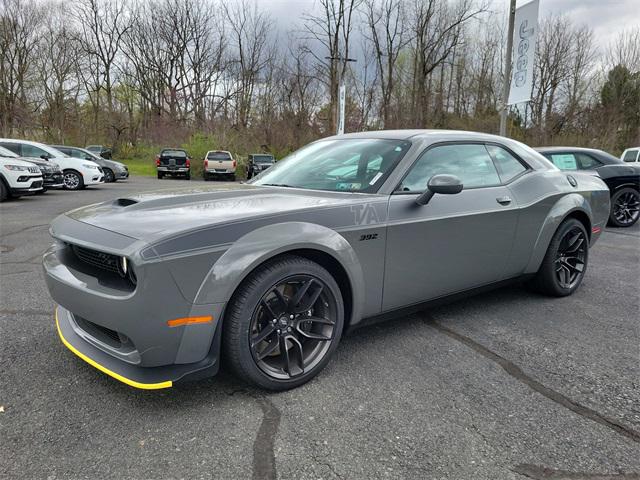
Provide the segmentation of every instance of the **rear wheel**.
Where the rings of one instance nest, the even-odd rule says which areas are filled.
[[[236,179],[236,175],[234,174],[230,176],[231,181],[234,181],[235,183]]]
[[[77,172],[73,170],[68,170],[64,172],[63,180],[64,184],[64,188],[71,190],[79,190],[84,188],[84,182],[82,176]]]
[[[582,223],[576,219],[570,218],[564,221],[553,236],[541,266],[533,281],[533,286],[542,293],[554,296],[566,296],[571,294],[579,287],[586,271],[588,262],[589,244],[587,232]]]
[[[157,172],[157,178],[159,179],[163,179],[164,175],[164,173],[162,172]]]
[[[185,179],[188,180],[190,180],[191,176],[190,177],[190,173],[188,173],[185,175]]]
[[[640,216],[640,192],[632,188],[623,188],[615,193],[611,199],[611,210],[609,220],[610,224],[617,227],[629,227],[635,224]]]
[[[321,266],[304,258],[293,256],[284,256],[264,264],[251,274],[236,291],[225,316],[223,332],[224,359],[241,378],[260,387],[272,390],[286,390],[306,383],[325,367],[338,345],[342,331],[344,319],[343,300],[338,286],[332,276]]]

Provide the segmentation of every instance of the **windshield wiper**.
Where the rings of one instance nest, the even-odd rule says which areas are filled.
[[[280,187],[295,188],[299,188],[291,185],[279,183],[264,183],[259,185],[266,186],[273,186]]]

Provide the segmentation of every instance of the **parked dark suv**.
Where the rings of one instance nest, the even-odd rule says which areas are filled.
[[[185,150],[168,148],[162,150],[156,158],[157,178],[160,179],[167,175],[172,176],[180,176],[190,180],[190,170],[191,158]]]
[[[251,154],[248,156],[247,175],[247,179],[249,179],[265,170],[274,164],[275,162],[273,155],[267,154]]]

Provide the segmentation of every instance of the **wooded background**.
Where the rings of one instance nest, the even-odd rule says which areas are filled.
[[[507,1],[502,11],[481,0],[317,0],[316,8],[298,19],[285,19],[290,29],[282,28],[263,3],[244,0],[149,0],[145,1],[97,0],[0,0],[0,129],[2,136],[78,145],[100,143],[115,147],[118,157],[145,155],[161,146],[200,145],[243,153],[269,151],[280,157],[310,141],[335,133],[337,81],[343,75],[347,85],[346,131],[389,128],[451,128],[497,133],[503,68]],[[508,135],[534,145],[565,144],[601,148],[618,155],[625,147],[640,145],[640,27],[620,33],[610,45],[598,45],[589,26],[576,24],[567,15],[541,18],[531,104],[509,114]],[[331,62],[324,57],[357,57],[357,63]]]

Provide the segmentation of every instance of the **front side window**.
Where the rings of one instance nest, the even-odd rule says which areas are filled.
[[[554,165],[556,165],[559,169],[564,170],[578,170],[578,163],[576,158],[574,154],[568,153],[555,153],[548,156]]]
[[[27,157],[38,158],[42,156],[50,157],[50,155],[44,150],[38,147],[32,145],[24,144],[22,146],[22,156]]]
[[[527,170],[525,166],[508,151],[505,149],[496,145],[487,145],[486,147],[494,161],[499,175],[502,182],[506,183],[510,181]]]
[[[439,174],[448,174],[457,176],[462,182],[465,189],[477,187],[494,186],[500,184],[500,178],[492,160],[485,146],[481,144],[453,144],[437,146],[429,149],[414,164],[400,186],[400,191],[411,192],[422,192],[426,189],[429,179],[433,176]]]
[[[21,154],[21,146],[20,144],[10,143],[4,143],[0,144],[6,149],[12,152],[18,156],[22,155]]]
[[[293,153],[266,170],[249,183],[257,185],[271,185],[320,190],[375,193],[386,177],[410,148],[411,143],[405,140],[348,138],[346,139],[332,139],[315,142]]]

